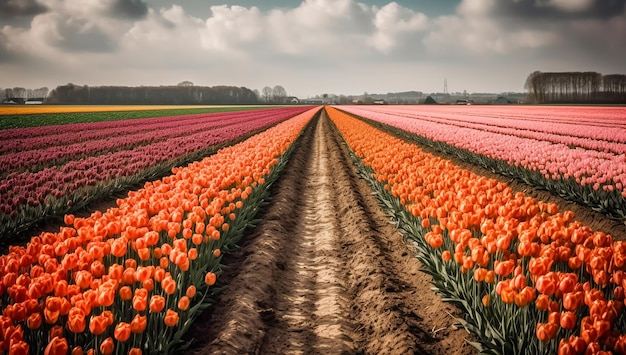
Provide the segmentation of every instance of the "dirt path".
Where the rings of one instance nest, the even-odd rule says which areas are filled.
[[[239,251],[223,261],[231,266],[219,279],[227,286],[212,311],[201,316],[185,338],[193,339],[189,352],[207,354],[356,354],[475,354],[475,350],[464,341],[470,336],[456,325],[455,316],[460,316],[455,308],[442,302],[430,289],[428,276],[419,271],[420,265],[413,252],[379,207],[367,183],[358,178],[347,152],[325,114],[310,126],[291,159],[283,175],[272,190],[272,201],[261,217],[263,221],[247,238]]]

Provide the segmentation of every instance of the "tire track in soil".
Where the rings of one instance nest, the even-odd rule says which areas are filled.
[[[455,317],[462,317],[459,311],[430,290],[430,277],[419,270],[421,266],[412,250],[379,207],[368,183],[359,178],[341,138],[323,111],[307,128],[281,177],[271,191],[272,201],[261,212],[262,221],[243,241],[241,248],[223,260],[229,266],[217,281],[227,286],[211,311],[201,315],[185,338],[191,341],[189,352],[199,354],[413,354],[476,354],[475,350],[464,339],[474,340],[463,329],[458,329]]]

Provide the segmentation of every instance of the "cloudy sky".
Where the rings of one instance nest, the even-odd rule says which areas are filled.
[[[52,88],[69,83],[80,85],[172,85],[187,80],[197,85],[236,85],[260,90],[265,86],[283,85],[289,94],[303,98],[325,93],[343,94],[382,93],[414,90],[441,93],[446,78],[449,91],[488,92],[522,91],[525,78],[533,71],[595,71],[605,74],[626,73],[626,0],[400,0],[391,2],[383,0],[272,0],[258,1],[180,0],[175,3],[163,0],[0,0],[0,87]]]

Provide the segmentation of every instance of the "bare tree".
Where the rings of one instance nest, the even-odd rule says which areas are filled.
[[[286,97],[287,97],[287,93],[284,87],[280,86],[281,85],[277,85],[273,87],[272,92],[273,100],[274,102],[279,104],[283,104]]]
[[[14,87],[13,90],[13,97],[18,98],[26,99],[27,91],[25,88],[19,87]]]
[[[535,71],[528,76],[524,85],[526,90],[528,91],[529,101],[539,103],[621,103],[626,102],[626,75],[616,74],[603,76],[602,74],[595,72],[543,72]]]
[[[272,94],[273,92],[271,87],[267,86],[262,89],[262,93],[263,101],[266,103],[270,103],[272,100]]]

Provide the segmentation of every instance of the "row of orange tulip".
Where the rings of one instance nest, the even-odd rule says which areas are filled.
[[[34,353],[57,354],[103,353],[166,353],[172,351],[199,311],[207,306],[218,274],[222,253],[232,246],[252,220],[269,181],[275,179],[286,158],[285,154],[318,109],[312,109],[233,146],[222,149],[216,154],[182,168],[175,168],[172,175],[145,185],[142,189],[128,193],[128,197],[117,201],[117,206],[82,219],[66,214],[64,227],[57,233],[45,232],[35,237],[24,247],[10,247],[9,254],[0,256],[0,302],[2,309],[0,320],[0,350],[18,354]]]
[[[430,269],[439,290],[465,307],[473,321],[469,326],[485,338],[484,346],[497,352],[516,353],[550,353],[572,354],[602,351],[626,353],[624,302],[626,243],[612,240],[610,235],[594,231],[578,222],[571,211],[560,212],[555,204],[538,201],[520,192],[515,193],[504,183],[474,174],[453,164],[449,161],[424,152],[415,145],[407,143],[373,127],[334,108],[328,108],[329,114],[364,170],[370,173],[365,177],[378,187],[379,194],[394,211],[404,227],[421,245],[421,259]]]

